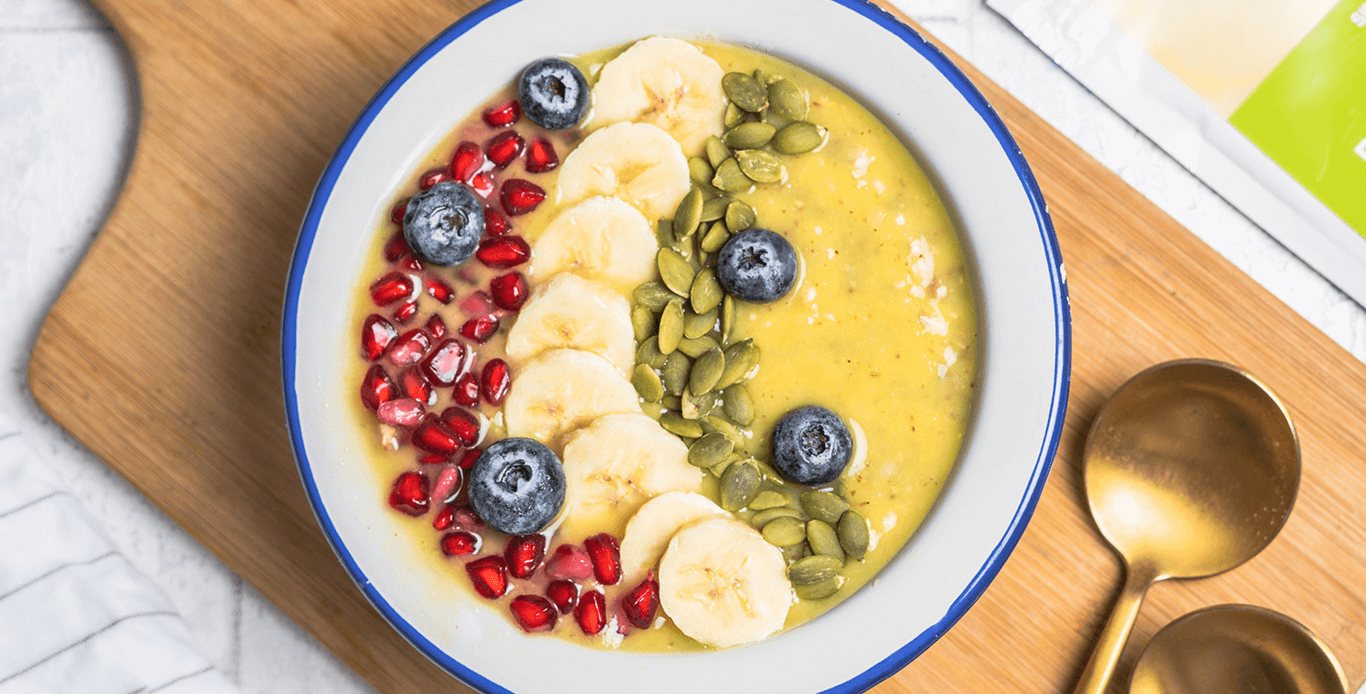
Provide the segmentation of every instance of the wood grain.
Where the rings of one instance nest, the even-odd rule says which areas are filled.
[[[382,692],[427,693],[451,685],[450,679],[411,647],[372,610],[331,553],[307,505],[286,437],[279,361],[280,313],[289,258],[311,188],[345,130],[386,78],[437,31],[475,7],[469,0],[436,3],[201,0],[95,0],[124,36],[138,69],[142,98],[141,136],[123,196],[41,331],[30,367],[31,389],[45,410],[249,582]],[[1220,577],[1156,585],[1145,605],[1120,671],[1125,676],[1138,650],[1163,623],[1204,605],[1241,601],[1277,609],[1309,625],[1337,652],[1355,689],[1366,677],[1366,525],[1360,501],[1366,491],[1366,468],[1357,460],[1366,447],[1366,368],[970,66],[957,60],[1005,120],[1034,169],[1053,216],[1070,282],[1074,331],[1071,401],[1062,446],[1032,523],[997,579],[957,626],[877,692],[1068,692],[1120,586],[1120,566],[1087,517],[1078,467],[1084,432],[1101,403],[1125,378],[1160,360],[1196,356],[1233,361],[1261,376],[1289,406],[1302,438],[1304,474],[1297,506],[1281,536],[1254,561]]]

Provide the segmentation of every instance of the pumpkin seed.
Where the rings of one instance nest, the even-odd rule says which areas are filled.
[[[756,511],[771,509],[786,506],[790,500],[785,494],[771,489],[760,492],[748,504],[749,508]]]
[[[755,466],[747,462],[731,465],[726,468],[721,479],[720,488],[720,504],[724,509],[734,512],[743,508],[757,495],[760,482],[760,474]]]
[[[688,450],[688,462],[696,467],[709,468],[721,462],[733,452],[733,444],[721,434],[701,434]],[[697,423],[697,427],[700,433],[701,425]]]
[[[839,478],[834,485],[834,493],[846,501],[850,501],[850,494],[845,478]]]
[[[809,106],[806,94],[800,87],[791,80],[779,79],[767,85],[767,96],[769,101],[770,109],[780,116],[791,121],[803,121],[807,116]]]
[[[663,310],[659,319],[657,336],[658,340],[658,350],[667,355],[673,353],[677,348],[682,337],[684,316],[683,299],[674,299],[667,304]]]
[[[694,363],[689,375],[689,390],[694,393],[707,393],[713,389],[724,367],[724,353],[718,348],[711,348],[699,356]]]
[[[643,306],[637,305],[632,308],[631,313],[631,319],[634,336],[637,342],[641,342],[653,334],[656,324],[655,316],[649,309]]]
[[[799,525],[804,529],[799,511],[786,506],[782,506],[763,510],[755,514],[751,519],[751,524],[757,528],[763,528],[769,523],[778,518],[791,518],[797,520]]]
[[[693,395],[686,387],[680,398],[681,405],[680,412],[685,419],[698,420],[709,415],[714,409],[717,403],[717,395],[712,392],[704,392],[699,395]],[[706,428],[704,425],[704,433]]]
[[[737,448],[742,446],[744,437],[740,429],[736,428],[733,424],[716,414],[713,409],[713,412],[698,419],[700,420],[706,433],[719,433],[725,436],[733,442]]]
[[[688,159],[688,166],[691,180],[695,185],[702,186],[709,186],[710,182],[714,175],[714,168],[708,160],[702,157],[695,156]]]
[[[681,396],[666,394],[660,401],[661,406],[668,410],[678,412],[681,408]]]
[[[812,151],[820,145],[824,138],[820,128],[808,122],[798,121],[789,124],[779,130],[772,140],[773,148],[780,153],[788,155],[794,155]]]
[[[662,427],[669,432],[684,438],[696,438],[702,436],[703,433],[700,426],[694,421],[685,419],[677,413],[673,412],[666,412],[660,418],[659,422]]]
[[[725,295],[724,291],[719,282],[713,269],[704,267],[696,276],[689,290],[692,308],[696,313],[706,313],[717,308]]]
[[[794,585],[813,585],[834,578],[843,566],[843,562],[833,557],[817,554],[799,560],[788,566],[788,577]]]
[[[814,554],[830,556],[839,560],[842,565],[845,560],[845,553],[833,527],[824,521],[813,519],[806,524],[807,540]]]
[[[690,312],[685,315],[684,319],[683,336],[690,338],[700,337],[710,332],[715,327],[719,312],[718,308],[707,312],[699,314]]]
[[[666,355],[659,350],[657,336],[650,336],[646,340],[642,341],[636,352],[635,361],[638,363],[647,365],[652,368],[659,369],[665,365]]]
[[[667,393],[674,395],[680,395],[686,386],[688,372],[692,361],[681,352],[675,351],[667,355],[665,362],[661,368],[661,377]]]
[[[679,252],[671,248],[661,248],[657,255],[657,264],[664,286],[681,297],[687,297],[694,277],[694,270],[686,258]]]
[[[662,382],[654,370],[646,364],[638,364],[633,372],[631,381],[637,392],[646,402],[657,402],[664,396],[664,390]]]
[[[818,600],[831,596],[839,590],[841,584],[838,576],[814,584],[794,586],[794,590],[800,600]]]
[[[714,169],[718,168],[726,159],[731,158],[732,154],[730,150],[718,136],[713,135],[708,137],[705,143],[705,153],[708,161]]]
[[[731,235],[727,229],[728,225],[723,221],[717,221],[701,238],[699,246],[701,250],[707,253],[715,253],[728,241]]]
[[[691,358],[697,358],[710,349],[721,347],[719,342],[710,336],[704,336],[699,338],[684,338],[679,341],[678,350],[682,352]]]
[[[733,102],[727,104],[724,120],[725,127],[732,127],[742,122],[746,114],[745,111],[737,106]]]
[[[657,242],[660,247],[665,247],[673,245],[675,241],[672,230],[672,221],[668,219],[661,219],[657,221],[655,232],[656,232]]]
[[[718,382],[718,387],[727,387],[737,382],[753,369],[754,365],[758,363],[760,352],[758,347],[753,344],[752,339],[747,339],[729,346],[725,351],[726,365]]]
[[[782,180],[785,173],[781,161],[774,155],[761,150],[751,149],[746,149],[737,152],[735,156],[739,170],[748,178],[758,183],[776,183]]]
[[[713,222],[723,218],[728,207],[735,199],[725,196],[720,196],[708,199],[703,202],[701,216],[700,218],[702,222]]]
[[[721,81],[723,91],[729,100],[740,108],[751,113],[757,113],[767,106],[767,90],[751,76],[743,73],[732,72],[724,75]]]
[[[761,69],[756,68],[752,74],[756,82],[762,86],[766,86],[771,78]]]
[[[722,404],[725,414],[735,423],[746,427],[753,421],[754,413],[754,406],[752,398],[744,385],[735,384],[725,388],[722,392]]]
[[[735,158],[728,158],[716,167],[716,173],[712,180],[712,185],[726,192],[734,192],[748,189],[752,184],[751,179],[743,173]]]
[[[837,526],[837,531],[840,545],[849,557],[859,560],[863,559],[868,549],[869,543],[869,533],[866,521],[859,513],[853,510],[848,510],[842,515]]]
[[[754,149],[766,146],[776,133],[776,128],[772,125],[760,122],[747,122],[738,125],[725,132],[722,137],[723,143],[735,150]]]
[[[760,117],[760,121],[773,127],[777,130],[780,130],[792,121],[779,115],[771,108],[764,110]]]
[[[693,186],[680,202],[673,219],[673,231],[676,239],[686,238],[694,232],[699,224],[703,197],[701,188]]]
[[[655,313],[662,311],[669,301],[679,298],[679,296],[670,291],[661,283],[655,280],[649,280],[637,286],[633,292],[633,299],[635,304],[642,306]]]
[[[822,491],[809,491],[804,493],[799,497],[801,505],[807,516],[833,524],[838,523],[842,515],[849,510],[849,504],[833,493]]]
[[[728,341],[732,332],[735,321],[735,303],[733,298],[728,293],[723,300],[721,308],[721,318],[720,335],[723,342]]]
[[[725,217],[726,226],[729,230],[739,232],[750,228],[755,224],[757,217],[755,209],[743,201],[735,200],[726,208]]]
[[[805,527],[799,519],[790,517],[779,517],[763,525],[761,532],[765,540],[776,546],[784,547],[798,544],[805,539]]]

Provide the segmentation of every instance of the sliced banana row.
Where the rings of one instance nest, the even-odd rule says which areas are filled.
[[[691,43],[679,39],[655,36],[639,41],[603,67],[593,91],[593,111],[586,127],[592,129],[624,121],[653,124],[664,130],[680,144],[684,151],[694,154],[700,152],[707,137],[722,134],[727,104],[721,86],[724,71],[716,62]]]

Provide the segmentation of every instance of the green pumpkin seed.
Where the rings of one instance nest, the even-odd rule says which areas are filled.
[[[680,398],[681,405],[680,412],[685,419],[698,420],[711,414],[717,403],[718,399],[716,394],[712,392],[704,392],[699,395],[693,395],[686,387]],[[704,433],[706,428],[704,425]]]
[[[718,136],[713,135],[708,137],[705,143],[705,153],[708,161],[714,169],[719,168],[724,161],[731,158],[732,154],[730,150]]]
[[[720,485],[720,506],[729,511],[735,512],[746,506],[758,493],[760,482],[760,474],[754,465],[748,463],[733,464],[725,469]]]
[[[803,509],[809,517],[824,521],[832,525],[838,523],[842,515],[849,510],[849,504],[833,493],[822,491],[809,491],[802,494],[799,498]]]
[[[843,562],[833,557],[825,555],[812,555],[799,560],[788,567],[788,577],[794,585],[811,585],[834,578],[843,566]]]
[[[701,238],[699,246],[701,250],[707,253],[716,253],[729,239],[731,235],[727,228],[728,225],[723,221],[717,221]]]
[[[713,389],[724,367],[724,353],[718,348],[711,348],[699,356],[694,363],[689,376],[689,390],[694,393],[707,393]]]
[[[696,338],[708,334],[715,326],[719,313],[719,309],[713,309],[704,313],[687,313],[684,319],[683,336],[689,338]]]
[[[742,426],[747,426],[752,423],[754,416],[754,403],[746,387],[740,384],[735,384],[725,388],[721,393],[723,410],[730,420]]]
[[[686,386],[687,380],[687,375],[691,365],[691,360],[680,352],[675,351],[667,355],[665,362],[661,368],[661,377],[667,393],[674,395],[680,395]]]
[[[676,239],[686,238],[696,230],[700,220],[703,197],[702,190],[693,186],[680,202],[673,219],[673,232]]]
[[[798,121],[787,125],[777,132],[772,141],[773,148],[780,153],[787,155],[794,155],[809,152],[815,149],[822,143],[824,136],[819,127],[804,121]]]
[[[640,364],[645,364],[655,369],[659,369],[664,366],[666,359],[666,355],[659,350],[657,336],[650,336],[646,340],[642,341],[636,352],[635,361]]]
[[[646,402],[657,402],[664,396],[664,387],[659,377],[653,369],[645,364],[638,364],[633,372],[631,381],[637,392]]]
[[[742,122],[746,115],[745,111],[737,106],[733,102],[727,104],[726,112],[724,118],[724,123],[727,128],[732,127]]]
[[[775,128],[775,130],[779,130],[788,125],[791,121],[779,115],[770,108],[761,113],[760,121]]]
[[[774,520],[780,518],[790,518],[796,520],[799,526],[804,530],[804,524],[801,518],[800,513],[789,507],[783,506],[763,510],[755,514],[751,519],[752,526],[761,529]]]
[[[779,79],[769,84],[767,88],[767,96],[769,101],[770,109],[778,115],[790,121],[802,121],[806,119],[809,108],[808,100],[804,90],[791,80]]]
[[[699,357],[704,353],[711,349],[720,347],[719,342],[710,336],[705,336],[698,338],[684,338],[679,341],[678,350],[690,357],[695,359]]]
[[[631,309],[631,319],[634,336],[637,342],[642,342],[654,333],[656,322],[654,314],[647,308],[643,306],[637,305]]]
[[[688,159],[688,164],[690,179],[693,184],[700,186],[710,186],[710,182],[714,174],[714,168],[708,160],[702,157],[695,156]]]
[[[721,317],[720,336],[723,341],[728,341],[732,333],[735,321],[736,312],[734,299],[728,294],[723,300],[721,308]]]
[[[694,277],[694,270],[686,258],[679,252],[671,248],[661,248],[657,255],[657,264],[664,286],[679,296],[687,297]]]
[[[722,477],[727,469],[734,464],[740,462],[742,458],[735,455],[731,455],[721,462],[709,468],[708,471],[719,479]]]
[[[660,247],[667,247],[673,245],[675,241],[672,230],[672,221],[668,219],[660,219],[656,224],[655,233],[656,231],[657,242]]]
[[[841,585],[839,577],[833,577],[815,584],[793,586],[794,590],[799,599],[808,601],[822,599],[837,593]]]
[[[760,349],[752,343],[752,339],[747,339],[729,346],[725,351],[726,365],[718,382],[718,387],[725,388],[737,382],[752,370],[754,365],[758,363],[760,356]]]
[[[772,125],[760,122],[747,122],[738,125],[725,132],[722,137],[723,142],[729,147],[736,150],[755,149],[766,146],[776,133],[776,128]]]
[[[748,178],[759,183],[778,183],[784,178],[785,172],[781,162],[776,156],[765,151],[753,149],[746,149],[737,152],[735,156],[739,170]]]
[[[846,554],[851,558],[858,560],[863,559],[868,549],[870,540],[867,524],[863,517],[856,511],[850,510],[841,515],[837,528],[837,532],[840,544]]]
[[[660,419],[660,425],[666,430],[678,436],[686,438],[696,438],[702,436],[703,433],[700,426],[697,422],[685,419],[675,412],[665,412]]]
[[[688,462],[696,467],[709,468],[720,463],[730,456],[733,450],[733,443],[720,434],[703,434],[689,447]],[[701,425],[697,423],[697,427],[700,433]]]
[[[761,531],[764,539],[775,546],[784,547],[798,544],[805,539],[805,527],[799,519],[790,517],[778,517],[764,524]]]
[[[720,196],[708,199],[703,202],[702,210],[700,218],[702,222],[713,222],[723,218],[728,207],[735,199],[725,196]]]
[[[765,490],[756,495],[748,504],[749,508],[756,511],[766,510],[786,506],[791,500],[784,494],[775,490]]]
[[[845,478],[839,478],[834,485],[834,493],[846,501],[850,501],[850,494]]]
[[[743,73],[732,72],[724,75],[721,81],[723,91],[728,99],[740,108],[751,113],[757,113],[767,106],[767,89],[752,77]]]
[[[723,418],[719,416],[713,412],[700,418],[699,419],[706,433],[719,433],[732,441],[737,448],[741,447],[744,441],[744,437],[741,431],[732,424]]]
[[[724,291],[719,282],[713,269],[704,267],[696,276],[690,288],[690,298],[693,311],[700,313],[706,313],[717,308],[725,295]]]
[[[728,158],[716,167],[716,173],[712,180],[712,185],[726,192],[734,192],[746,190],[752,185],[751,179],[744,174],[735,158]]]
[[[807,523],[806,528],[808,542],[814,554],[830,556],[839,560],[842,565],[845,560],[845,553],[837,536],[835,529],[829,524],[823,521],[813,519]]]
[[[684,317],[683,299],[674,299],[667,304],[660,315],[658,326],[658,349],[666,355],[671,354],[676,350],[682,337]]]
[[[681,396],[667,394],[661,399],[660,404],[666,409],[677,413],[681,408]]]
[[[727,208],[725,214],[725,220],[728,230],[735,231],[742,231],[750,228],[755,224],[757,217],[755,209],[744,201],[734,200]]]
[[[655,313],[662,311],[669,301],[681,298],[669,290],[660,282],[655,280],[649,280],[637,286],[633,292],[633,300],[635,304],[642,306]]]
[[[762,86],[766,86],[771,78],[762,70],[757,68],[751,73],[756,82]]]

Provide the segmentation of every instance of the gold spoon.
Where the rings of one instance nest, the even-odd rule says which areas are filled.
[[[1206,692],[1273,692],[1277,694],[1347,694],[1347,682],[1340,665],[1325,644],[1300,624],[1279,613],[1248,605],[1221,605],[1203,609],[1181,617],[1159,631],[1148,644],[1136,663],[1129,694],[1194,694]]]
[[[1264,385],[1241,369],[1221,362],[1194,359],[1169,362],[1152,367],[1129,379],[1101,410],[1089,432],[1083,459],[1086,490],[1091,512],[1100,531],[1126,562],[1126,581],[1075,690],[1076,694],[1101,694],[1111,678],[1148,587],[1160,579],[1210,576],[1233,568],[1257,554],[1278,532],[1292,509],[1301,473],[1297,437],[1284,406]]]

